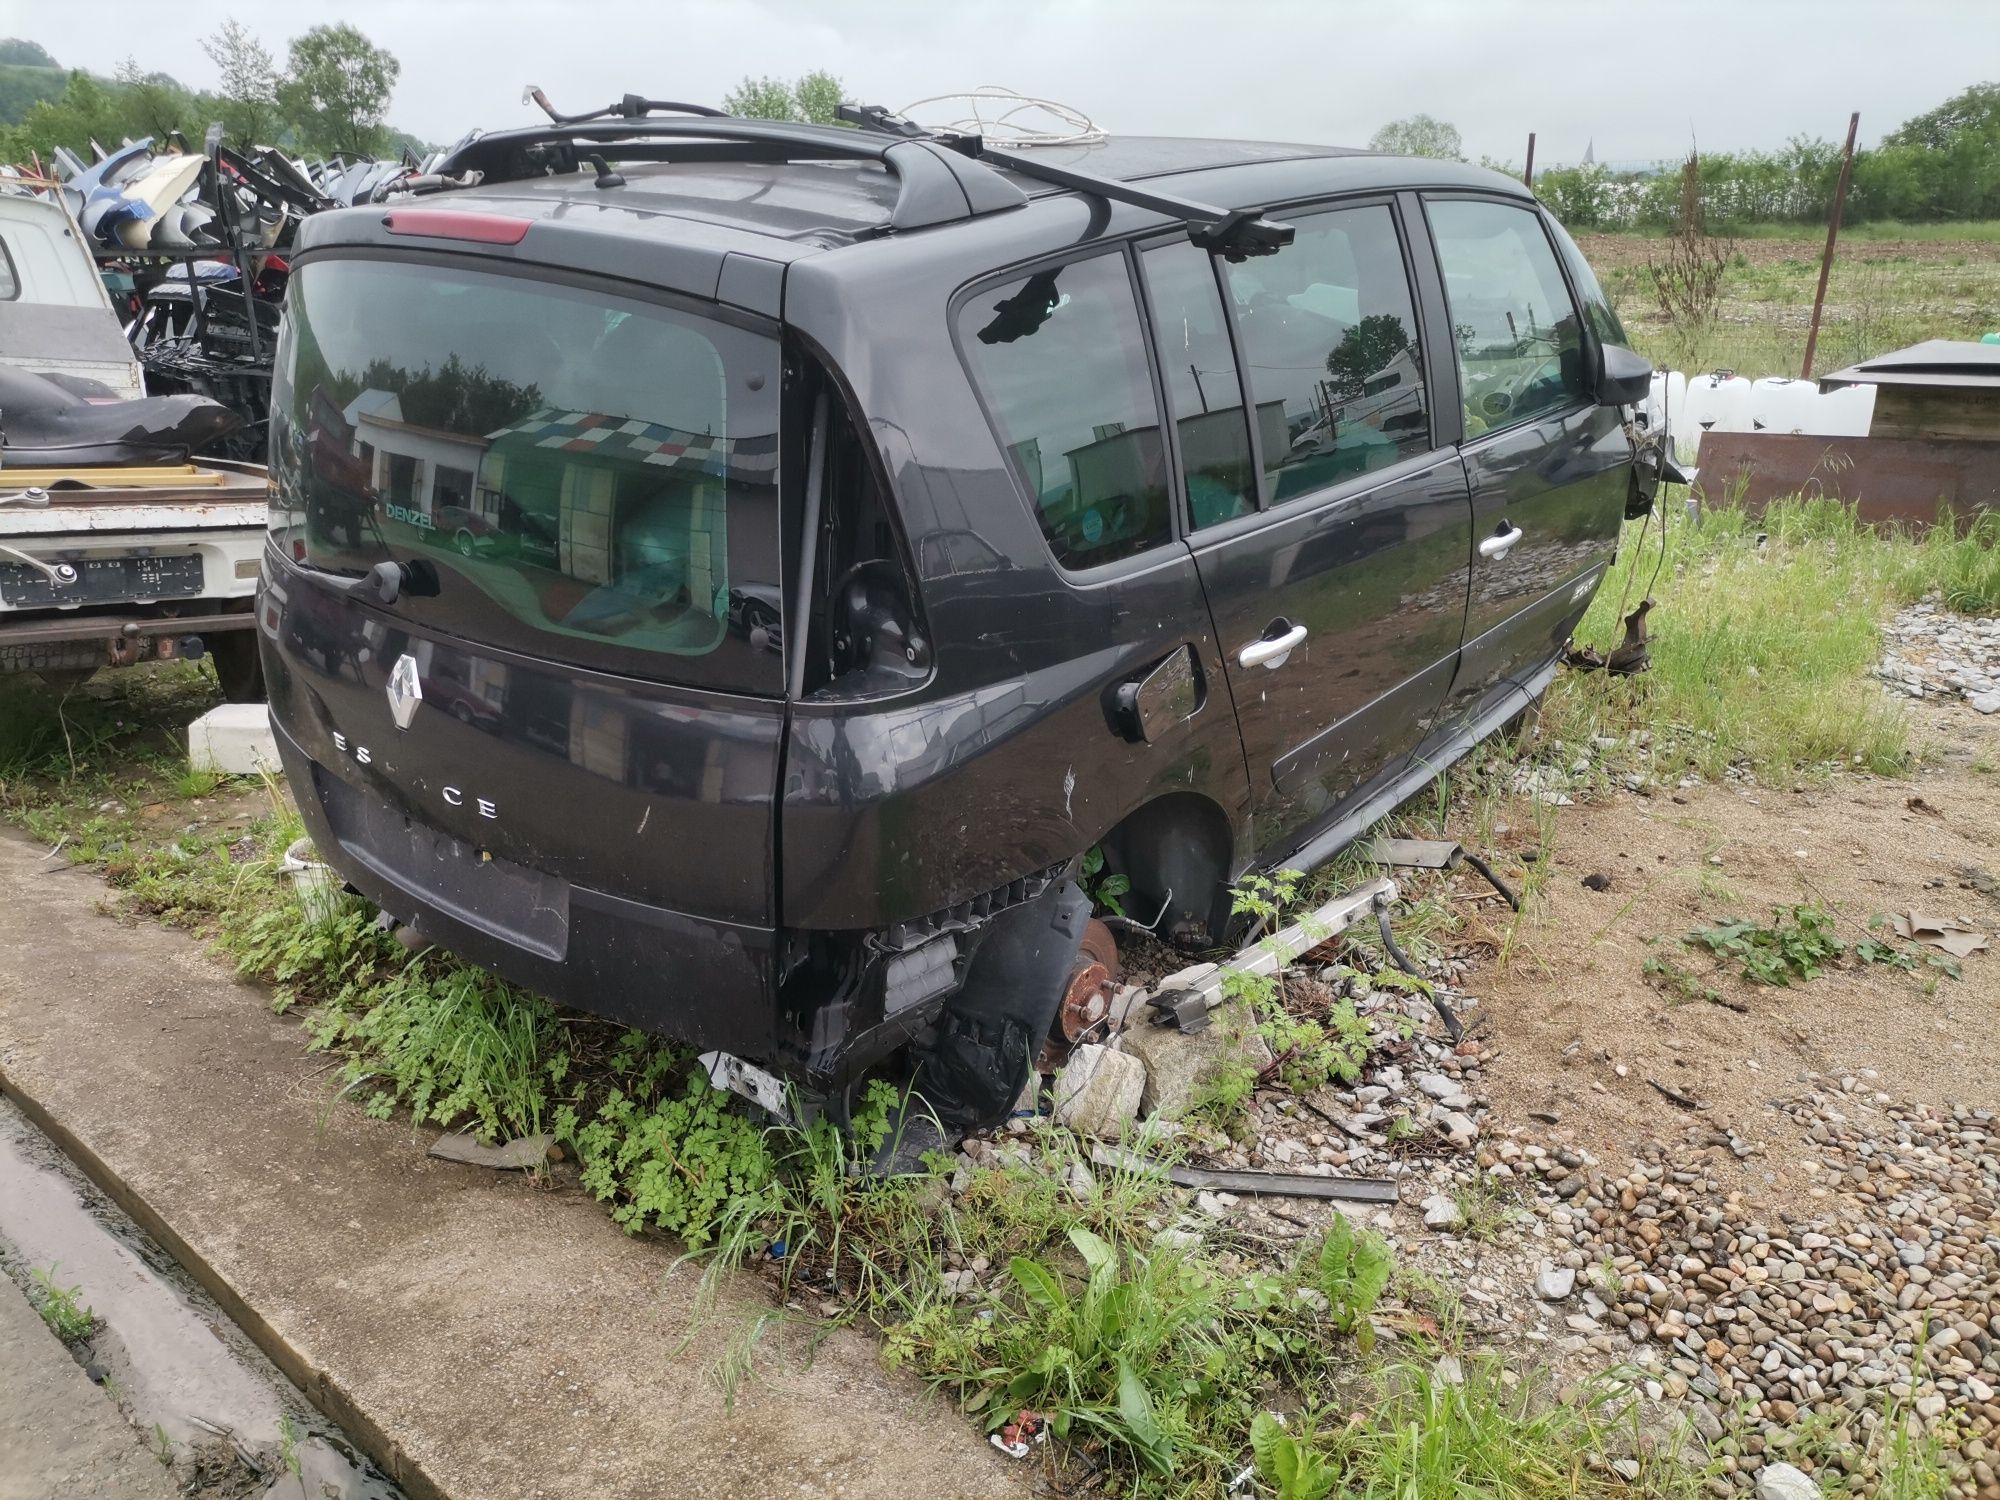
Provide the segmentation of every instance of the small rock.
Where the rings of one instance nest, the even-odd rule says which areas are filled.
[[[1055,1083],[1054,1112],[1059,1122],[1080,1134],[1108,1139],[1119,1139],[1136,1120],[1148,1082],[1148,1070],[1138,1057],[1087,1042],[1077,1048]]]
[[[1422,1203],[1425,1227],[1435,1231],[1447,1232],[1456,1231],[1464,1226],[1464,1216],[1456,1200],[1450,1195],[1439,1193],[1427,1197]]]
[[[2000,713],[2000,689],[1974,693],[1969,696],[1968,701],[1977,712],[1986,715]]]
[[[1198,1033],[1185,1034],[1171,1026],[1135,1025],[1121,1037],[1127,1053],[1143,1065],[1143,1089],[1139,1106],[1148,1117],[1180,1118],[1195,1102],[1203,1089],[1228,1067],[1246,1062],[1261,1071],[1273,1061],[1271,1051],[1257,1030],[1247,1005],[1239,1001],[1222,1005],[1212,1012],[1210,1025]]]
[[[1545,1261],[1538,1272],[1535,1282],[1535,1294],[1543,1300],[1554,1302],[1563,1300],[1570,1296],[1574,1288],[1577,1273],[1573,1268],[1556,1266]]]
[[[1758,1475],[1755,1493],[1757,1500],[1821,1500],[1822,1492],[1816,1482],[1802,1471],[1788,1463],[1767,1464]]]
[[[1440,1108],[1432,1115],[1432,1123],[1453,1144],[1462,1148],[1470,1147],[1478,1138],[1478,1126],[1469,1116],[1454,1110]]]

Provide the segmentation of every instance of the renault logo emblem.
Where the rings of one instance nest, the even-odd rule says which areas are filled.
[[[423,697],[417,662],[414,657],[406,653],[397,660],[390,674],[386,690],[392,717],[399,730],[408,728]]]

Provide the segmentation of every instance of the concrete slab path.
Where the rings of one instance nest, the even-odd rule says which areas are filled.
[[[95,1500],[174,1500],[177,1492],[167,1473],[108,1397],[88,1377],[11,1281],[0,1275],[0,1500],[70,1500],[87,1495]]]
[[[1029,1465],[1009,1466],[948,1406],[881,1368],[873,1342],[857,1334],[767,1333],[755,1375],[728,1405],[711,1375],[720,1352],[769,1301],[746,1280],[696,1325],[696,1270],[671,1271],[674,1247],[624,1235],[579,1191],[539,1189],[514,1174],[425,1158],[430,1135],[329,1102],[326,1061],[303,1054],[297,1022],[272,1015],[262,988],[241,983],[194,941],[151,924],[107,918],[103,883],[11,832],[0,832],[0,1087],[194,1274],[267,1354],[418,1500],[608,1500],[612,1497],[1009,1497],[1029,1494]]]

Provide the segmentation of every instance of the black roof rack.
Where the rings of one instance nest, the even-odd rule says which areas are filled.
[[[1027,196],[1000,172],[1004,171],[1185,221],[1194,243],[1235,258],[1271,253],[1294,240],[1294,226],[1264,219],[1260,210],[1228,210],[987,145],[979,136],[931,132],[878,106],[840,105],[842,127],[735,118],[703,105],[654,100],[630,94],[604,109],[580,115],[560,115],[532,85],[525,94],[550,115],[551,124],[468,137],[434,168],[438,176],[494,182],[571,173],[590,162],[608,186],[606,161],[750,160],[755,161],[846,160],[879,164],[897,178],[898,192],[889,223],[894,231],[924,228],[1024,206]],[[653,119],[655,110],[694,118]]]
[[[896,231],[922,228],[1025,205],[1026,195],[995,172],[932,140],[909,138],[893,139],[852,129],[717,116],[674,120],[618,115],[601,119],[582,119],[479,136],[460,145],[435,170],[451,177],[478,170],[486,183],[572,172],[593,154],[624,161],[712,159],[777,161],[845,159],[880,164],[898,180],[898,194],[889,222]]]
[[[903,139],[929,139],[977,161],[1074,191],[1131,205],[1188,223],[1193,243],[1235,258],[1271,253],[1293,241],[1295,226],[1264,219],[1261,210],[1228,210],[1045,161],[1028,155],[991,146],[978,135],[932,132],[878,105],[841,104],[838,117],[863,131]]]

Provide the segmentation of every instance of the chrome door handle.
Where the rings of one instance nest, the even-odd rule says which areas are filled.
[[[1512,548],[1522,539],[1524,532],[1520,527],[1511,527],[1507,529],[1482,539],[1477,546],[1480,556],[1496,560],[1503,559]]]
[[[1256,640],[1239,650],[1238,663],[1245,669],[1260,666],[1274,670],[1283,664],[1293,650],[1306,639],[1308,632],[1304,625],[1294,625],[1280,637]]]

